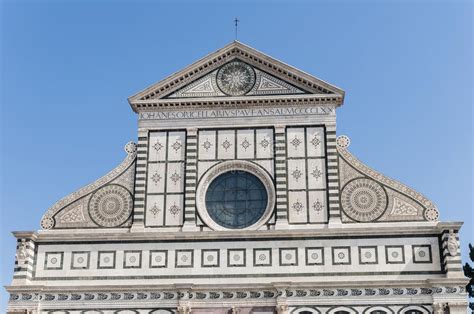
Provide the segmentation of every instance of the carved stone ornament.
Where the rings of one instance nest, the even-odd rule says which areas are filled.
[[[133,200],[129,191],[120,185],[108,185],[101,188],[93,194],[89,202],[89,213],[92,220],[98,225],[104,227],[116,227],[121,225],[128,220],[132,212]]]
[[[68,195],[57,202],[45,212],[41,221],[41,229],[53,229],[56,223],[54,216],[61,211],[78,200],[92,193],[98,189],[115,180],[127,170],[136,160],[136,143],[130,142],[125,145],[124,149],[127,153],[127,156],[121,164],[101,178],[90,184]]]
[[[41,221],[41,225],[42,229],[52,229],[54,227],[55,223],[55,222],[54,218],[50,217],[43,217]]]
[[[347,150],[350,142],[346,136],[339,136],[336,141],[339,157],[346,163],[360,173],[375,181],[382,186],[392,189],[421,205],[425,209],[423,214],[425,219],[429,221],[437,221],[439,218],[439,213],[435,205],[430,200],[420,193],[409,187],[378,172],[367,166],[359,160]]]
[[[339,148],[346,149],[349,147],[350,143],[350,139],[349,137],[345,135],[340,135],[342,136],[338,136],[336,140],[336,144]]]
[[[240,61],[233,61],[228,63],[221,67],[217,73],[217,85],[221,91],[228,95],[234,96],[238,96],[243,95],[250,91],[253,87],[255,83],[255,72],[252,67],[245,63]]]
[[[438,221],[439,217],[439,213],[437,209],[433,208],[429,208],[425,210],[424,215],[425,219],[429,221]]]
[[[20,242],[16,254],[16,259],[18,263],[20,265],[25,263],[28,257],[27,244],[26,242]]]
[[[131,154],[136,153],[137,149],[137,144],[131,141],[129,142],[125,145],[124,150],[129,154]]]
[[[250,162],[241,160],[233,160],[219,163],[206,172],[201,179],[196,190],[196,198],[197,202],[196,207],[200,216],[207,226],[215,230],[231,230],[216,223],[210,216],[206,207],[206,192],[212,181],[220,175],[230,171],[246,171],[254,175],[262,182],[265,187],[267,195],[267,204],[264,213],[258,221],[252,225],[238,230],[256,230],[268,220],[273,212],[275,204],[276,195],[272,179],[268,173],[259,166]]]
[[[361,178],[353,180],[346,184],[342,190],[341,197],[341,202],[343,210],[350,218],[356,221],[365,222],[373,221],[379,218],[386,210],[388,201],[386,192],[382,186],[373,180],[365,178]]]
[[[458,245],[458,240],[456,239],[456,235],[452,232],[450,232],[448,237],[447,244],[448,251],[451,256],[455,256],[457,255]]]

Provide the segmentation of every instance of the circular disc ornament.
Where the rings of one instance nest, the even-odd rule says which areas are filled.
[[[42,229],[52,229],[54,227],[55,223],[55,222],[54,218],[50,217],[44,217],[41,221],[41,225]]]
[[[238,96],[243,95],[250,91],[254,87],[256,75],[252,67],[245,63],[240,61],[233,61],[228,63],[221,67],[217,73],[217,85],[221,91],[228,95],[234,96]]]
[[[128,220],[132,212],[133,202],[132,197],[129,191],[123,187],[118,185],[108,185],[101,188],[93,194],[89,202],[89,213],[92,220],[98,225],[104,227],[116,227],[121,225]]]
[[[356,179],[346,184],[343,189],[341,195],[341,200],[342,208],[346,215],[355,221],[364,222],[369,222],[378,219],[385,211],[387,207],[387,194],[381,185],[370,179],[362,178],[360,179]]]

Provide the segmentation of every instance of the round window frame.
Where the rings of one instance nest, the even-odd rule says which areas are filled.
[[[198,184],[196,191],[196,206],[198,213],[205,224],[212,229],[218,231],[233,231],[256,230],[265,224],[270,218],[275,207],[276,196],[273,179],[271,177],[264,169],[257,165],[248,161],[238,160],[240,161],[228,161],[222,162],[212,167],[203,175]],[[267,203],[263,215],[253,224],[244,228],[227,228],[219,224],[212,219],[208,213],[205,200],[207,191],[212,181],[220,175],[230,171],[245,171],[257,177],[261,181],[265,188],[267,195]]]

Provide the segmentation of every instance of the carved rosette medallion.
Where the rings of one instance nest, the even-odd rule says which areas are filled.
[[[373,180],[365,178],[359,178],[351,181],[345,185],[342,191],[341,198],[342,209],[347,216],[356,221],[363,222],[373,221],[379,218],[386,210],[388,202],[388,198],[386,193],[382,186]]]
[[[55,223],[55,222],[54,218],[50,217],[44,217],[41,221],[41,225],[42,229],[46,230],[48,229],[52,229],[54,227]]]
[[[427,208],[424,213],[424,216],[426,220],[431,221],[438,221],[439,219],[439,213],[437,209],[433,208]]]
[[[243,95],[247,93],[252,89],[254,85],[256,80],[256,76],[255,72],[252,67],[245,63],[240,61],[233,61],[228,63],[221,67],[217,73],[217,84],[220,90],[224,93],[231,96],[239,96]]]
[[[349,147],[350,143],[350,139],[349,137],[345,135],[340,135],[342,136],[338,136],[336,140],[336,144],[339,148],[343,149],[347,149]]]
[[[92,195],[89,204],[89,213],[92,220],[98,225],[104,227],[116,227],[121,225],[128,220],[132,212],[133,200],[129,191],[123,187],[118,185],[108,185],[101,188]]]

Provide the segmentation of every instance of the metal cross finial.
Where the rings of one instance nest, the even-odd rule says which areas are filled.
[[[238,30],[238,24],[240,21],[237,17],[234,19],[235,27],[235,40],[237,40]]]

